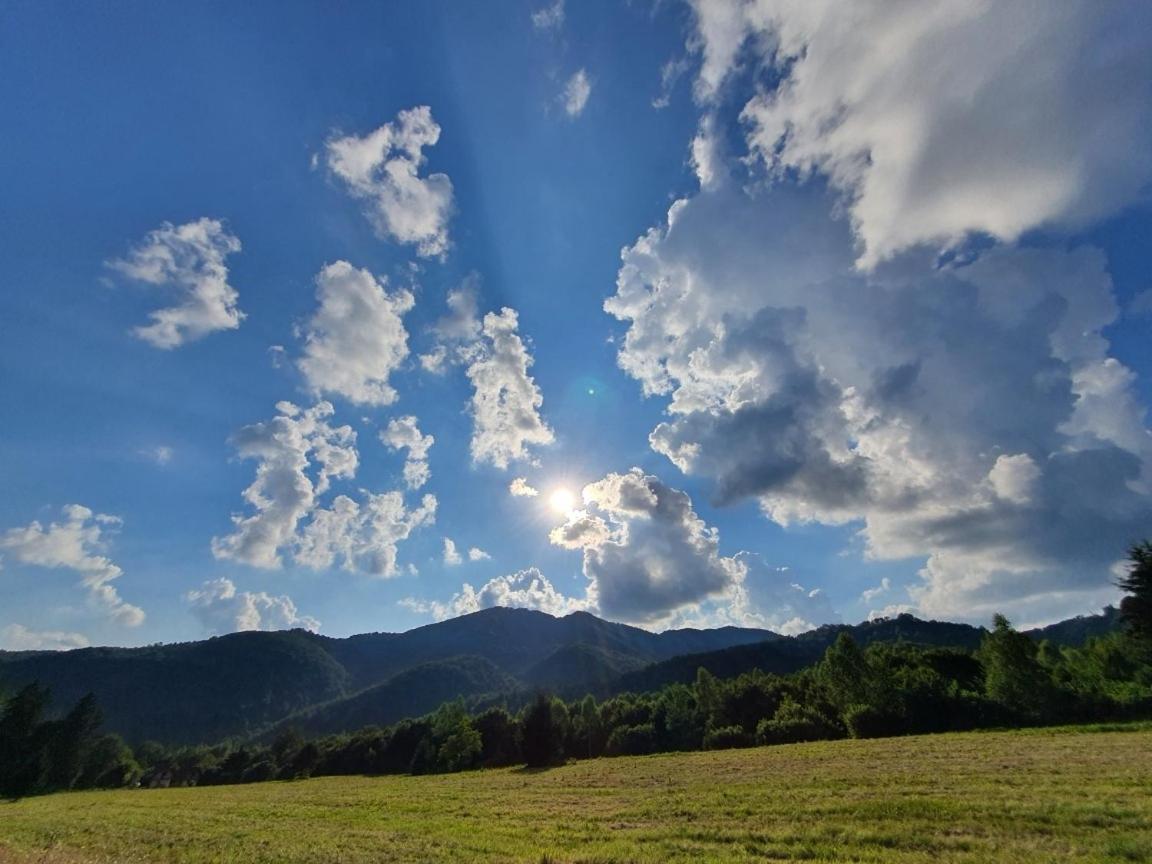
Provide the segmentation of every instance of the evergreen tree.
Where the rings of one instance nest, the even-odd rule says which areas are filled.
[[[1127,574],[1119,579],[1117,584],[1126,594],[1120,605],[1120,614],[1133,636],[1139,641],[1148,646],[1152,646],[1152,541],[1145,541],[1132,546],[1128,551],[1129,567]]]
[[[533,702],[525,711],[522,722],[522,751],[527,767],[543,767],[560,763],[563,757],[561,735],[554,718],[552,700],[547,694],[539,693]]]
[[[73,788],[83,769],[89,752],[102,722],[102,716],[94,694],[90,693],[83,697],[62,720],[52,725],[49,737],[45,786],[51,790],[65,790]]]
[[[48,725],[42,721],[50,696],[47,689],[34,682],[21,689],[7,701],[0,717],[0,795],[11,798],[23,797],[41,791],[47,766]]]

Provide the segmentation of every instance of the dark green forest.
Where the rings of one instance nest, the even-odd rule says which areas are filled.
[[[654,685],[598,697],[593,687],[580,698],[520,689],[474,700],[448,699],[463,680],[478,677],[487,689],[506,687],[515,682],[487,659],[445,664],[439,675],[417,666],[399,680],[414,689],[427,675],[442,704],[429,714],[388,724],[371,720],[412,702],[396,685],[384,700],[376,687],[363,690],[340,716],[358,719],[363,729],[335,734],[312,734],[301,729],[316,713],[297,714],[252,736],[231,738],[216,744],[182,745],[144,741],[131,748],[119,735],[103,732],[96,697],[87,694],[59,719],[49,717],[49,691],[39,683],[25,684],[4,700],[0,723],[0,794],[13,797],[66,789],[123,786],[207,785],[347,774],[436,773],[521,764],[539,769],[568,760],[675,751],[722,749],[850,737],[863,738],[991,728],[1152,719],[1152,543],[1131,548],[1129,573],[1118,583],[1126,593],[1118,611],[1120,625],[1099,636],[1094,619],[1077,619],[1037,633],[1017,632],[1002,615],[972,644],[944,644],[969,638],[962,625],[930,625],[907,616],[856,628],[837,628],[830,644],[815,633],[674,658],[610,680]],[[772,667],[803,661],[807,644],[822,646],[816,661],[780,672]],[[872,638],[897,629],[898,638]]]

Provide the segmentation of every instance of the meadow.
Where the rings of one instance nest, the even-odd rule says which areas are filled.
[[[64,793],[0,804],[0,862],[189,862],[589,862],[857,861],[862,862],[1054,862],[1152,861],[1152,724],[952,734],[870,740],[846,740],[722,751],[589,760],[544,770],[504,769],[435,776],[335,777],[236,786]]]

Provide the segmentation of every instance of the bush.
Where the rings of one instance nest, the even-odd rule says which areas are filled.
[[[640,725],[618,727],[611,733],[606,746],[607,755],[613,756],[634,755],[646,755],[656,751],[656,737],[654,725],[649,723]]]
[[[753,745],[752,737],[739,726],[728,726],[709,730],[705,733],[703,741],[703,750],[719,750],[749,747]]]
[[[757,727],[756,739],[759,744],[779,744],[832,739],[842,737],[842,732],[834,723],[815,710],[801,705],[790,698],[786,698],[773,717],[761,720]]]
[[[902,734],[905,730],[902,720],[899,716],[870,705],[849,705],[844,711],[843,717],[845,726],[851,738],[869,738],[890,737]]]

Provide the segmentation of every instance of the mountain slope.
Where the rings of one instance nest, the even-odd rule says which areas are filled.
[[[422,664],[402,672],[385,682],[353,695],[291,714],[278,724],[279,728],[293,728],[307,736],[351,731],[371,725],[387,725],[407,717],[416,717],[432,712],[443,703],[461,697],[492,695],[519,689],[518,681],[484,658],[466,656]]]
[[[293,715],[312,718],[317,730],[385,722],[432,710],[444,699],[543,688],[567,696],[653,689],[675,681],[691,682],[701,665],[722,678],[757,668],[786,674],[816,661],[841,632],[848,631],[863,645],[887,639],[974,650],[985,631],[971,625],[922,621],[908,614],[850,626],[831,625],[794,637],[782,637],[769,631],[728,627],[711,630],[684,629],[657,633],[602,620],[584,612],[558,618],[533,610],[493,608],[397,634],[377,633],[338,639],[301,631],[239,633],[198,642],[135,648],[93,648],[62,652],[0,652],[0,686],[17,687],[35,680],[51,688],[57,710],[94,691],[106,716],[106,727],[135,743],[149,739],[170,743],[197,743],[255,734]],[[1117,627],[1115,609],[1030,632],[1034,638],[1074,644]]]

